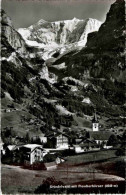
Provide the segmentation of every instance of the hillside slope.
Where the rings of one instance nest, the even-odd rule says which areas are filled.
[[[125,55],[125,33],[124,29],[125,25],[125,1],[116,1],[111,7],[107,15],[105,23],[101,25],[99,31],[94,33],[89,34],[86,48],[80,50],[72,51],[65,55],[59,55],[55,56],[55,60],[51,59],[44,61],[38,53],[38,49],[32,46],[28,46],[18,32],[14,29],[10,20],[6,15],[4,11],[2,11],[2,131],[4,132],[7,127],[12,127],[16,135],[23,136],[27,133],[36,135],[42,132],[47,133],[50,131],[59,129],[63,130],[69,134],[74,136],[74,132],[79,132],[83,134],[84,130],[91,130],[91,120],[94,112],[94,108],[96,108],[100,123],[100,129],[123,128],[125,121],[126,104],[125,99],[125,84],[126,78]],[[71,39],[76,39],[76,31]],[[41,21],[42,25],[45,25],[46,21]],[[42,55],[45,52],[41,50]]]

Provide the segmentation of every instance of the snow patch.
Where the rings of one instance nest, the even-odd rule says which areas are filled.
[[[44,64],[42,69],[40,73],[39,74],[41,79],[44,79],[53,84],[54,83],[57,81],[57,76],[53,74],[50,75],[48,71],[48,69],[46,65],[47,64]],[[53,77],[50,77],[51,76]]]
[[[27,45],[34,47],[43,48],[45,47],[45,44],[39,43],[37,41],[25,40]]]
[[[69,80],[74,81],[76,85],[84,86],[84,83],[81,81],[70,76],[71,77],[66,77],[62,80],[64,81],[68,81]]]
[[[55,65],[51,66],[59,70],[64,69],[68,68],[67,67],[66,65],[65,67],[65,62],[62,63],[58,65]]]
[[[26,41],[31,34],[31,31],[27,28],[19,28],[18,31],[19,35],[20,33],[22,37],[23,37]]]
[[[64,107],[60,105],[56,105],[56,109],[58,110],[61,115],[73,115],[75,113],[70,112]]]
[[[12,101],[14,100],[8,92],[4,92],[6,98],[7,98]]]
[[[71,86],[71,91],[73,92],[78,91],[78,88],[75,86]]]
[[[31,81],[36,79],[36,76],[31,78],[30,77],[29,82],[31,82]]]
[[[56,103],[57,101],[58,100],[53,100],[45,98],[44,97],[44,101],[48,103]]]
[[[15,52],[12,52],[10,56],[8,58],[2,57],[1,59],[2,61],[5,60],[9,62],[11,62],[15,64],[17,68],[18,67],[23,65],[22,64],[21,62],[17,57]]]
[[[91,104],[91,102],[89,98],[85,98],[81,101],[84,103]]]

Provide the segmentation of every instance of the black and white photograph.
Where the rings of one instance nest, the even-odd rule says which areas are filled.
[[[125,58],[126,54],[125,43],[126,32],[125,27],[125,0],[2,0],[1,5],[1,116],[1,139],[0,143],[1,157],[1,194],[9,195],[32,194],[82,194],[86,195],[91,194],[125,194],[125,164],[126,160],[125,155],[126,131],[126,71]]]

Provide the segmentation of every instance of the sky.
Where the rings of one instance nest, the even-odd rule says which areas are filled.
[[[103,22],[105,21],[106,15],[110,8],[110,5],[116,1],[114,0],[2,0],[2,7],[10,18],[12,19],[14,27],[17,28],[26,28],[42,19],[46,20],[47,21],[55,21],[72,19],[75,17],[79,19],[95,18]]]

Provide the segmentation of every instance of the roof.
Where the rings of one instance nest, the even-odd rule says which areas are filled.
[[[34,144],[27,144],[23,145],[25,144],[22,144],[18,145],[9,145],[8,149],[10,150],[23,149],[24,152],[29,152],[29,153],[33,152],[36,148],[38,148],[42,150],[44,151],[42,152],[48,152],[44,149],[43,149],[42,145]]]
[[[82,142],[80,144],[81,148],[83,146],[94,146],[98,144],[94,143],[96,142],[90,139],[87,139]]]
[[[30,150],[30,152],[33,152],[33,150],[36,150],[34,149],[39,148],[43,150],[43,149],[42,145],[34,144],[28,144],[20,146],[20,148],[26,148]]]
[[[33,149],[37,147],[42,147],[42,145],[34,144],[27,144],[22,146],[28,148]]]
[[[54,138],[60,135],[62,135],[66,137],[70,137],[69,136],[63,133],[59,132],[54,132],[49,134],[45,137],[52,138]]]
[[[25,150],[25,152],[27,152],[31,153],[37,148],[41,149],[42,151],[43,149],[42,145],[34,144],[27,144],[25,145],[20,146],[21,149]]]
[[[88,138],[84,138],[81,142],[82,144],[82,142],[85,143],[94,142],[92,139]]]
[[[97,146],[97,143],[91,142],[88,143],[86,142],[79,145],[82,147],[86,147]]]
[[[75,144],[72,146],[77,147],[82,147],[78,144]]]
[[[96,111],[92,120],[93,123],[98,123],[99,122],[97,117],[96,113]]]
[[[15,149],[16,145],[8,145],[7,147],[10,151]]]
[[[76,145],[77,144],[85,143],[94,142],[91,138],[89,138],[83,137],[85,138],[81,139],[77,139]]]
[[[84,139],[80,138],[76,138],[78,139],[75,139],[76,143],[78,144]]]
[[[27,148],[31,150],[32,153],[33,149],[34,151],[36,147],[37,148],[43,149],[42,145],[34,144],[28,144],[21,146]]]
[[[46,137],[44,133],[39,133],[41,134],[34,135],[31,137]]]
[[[86,147],[97,146],[97,143],[96,143],[92,141],[93,142],[85,142],[78,144],[74,145],[74,147]]]
[[[90,139],[99,140],[108,140],[109,138],[113,133],[106,131],[99,131],[97,132],[89,132],[90,138]]]

